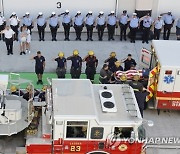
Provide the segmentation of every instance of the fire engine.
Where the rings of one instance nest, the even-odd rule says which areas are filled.
[[[149,80],[148,87],[150,94],[147,98],[147,102],[148,101],[154,105],[149,106],[159,110],[160,109],[174,109],[179,110],[180,108],[180,64],[179,60],[180,54],[179,50],[180,48],[180,42],[176,41],[168,40],[153,40],[152,43],[151,51],[145,50],[147,49],[142,49],[140,62],[143,67],[146,68],[150,68]]]
[[[146,131],[142,128],[143,122],[136,100],[133,90],[128,84],[116,85],[118,84],[93,84],[87,79],[52,79],[51,84],[46,93],[46,105],[42,109],[42,118],[36,135],[27,136],[26,145],[26,152],[29,154],[68,154],[72,153],[79,154],[118,154],[122,153],[127,154],[139,154],[142,152],[144,145],[143,139]]]

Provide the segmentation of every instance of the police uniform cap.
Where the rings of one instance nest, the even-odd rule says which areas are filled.
[[[81,14],[81,12],[79,11],[77,11],[77,14]]]
[[[141,77],[137,74],[133,76],[133,80],[138,81],[140,78]]]
[[[94,12],[90,11],[87,13],[91,14]]]
[[[52,11],[52,15],[55,15],[57,13],[53,12]]]
[[[58,56],[61,58],[64,57],[64,53],[63,52],[59,52]]]
[[[120,61],[116,61],[115,64],[115,65],[119,67],[121,64],[121,62]]]
[[[43,15],[43,13],[41,12],[37,13],[40,15]]]
[[[137,14],[138,13],[133,13],[133,16],[136,16]]]
[[[93,56],[94,55],[94,51],[90,50],[88,53],[89,56]]]
[[[73,51],[73,55],[78,55],[79,53],[77,49]]]
[[[123,73],[120,77],[121,82],[122,81],[126,81],[127,80],[127,76],[124,74]]]
[[[12,15],[16,15],[16,13],[14,12],[12,12]]]
[[[15,92],[17,90],[16,85],[15,87],[14,85],[10,87],[11,92]]]
[[[47,85],[45,85],[42,87],[42,91],[45,92],[47,89]]]
[[[115,52],[111,52],[110,55],[110,57],[115,57],[116,55],[116,53]]]
[[[27,12],[24,14],[28,15],[31,13]]]
[[[161,18],[163,16],[158,16],[158,18]]]
[[[104,14],[104,12],[102,11],[100,11],[99,14]]]
[[[113,14],[116,12],[112,11],[109,13]]]

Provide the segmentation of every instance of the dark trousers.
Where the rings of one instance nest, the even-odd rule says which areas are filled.
[[[115,25],[109,25],[108,23],[107,27],[108,31],[108,37],[109,41],[111,38],[112,40],[114,35],[115,29]]]
[[[105,26],[106,25],[97,25],[98,35],[100,41],[101,39],[102,41],[104,32]]]
[[[159,40],[160,36],[161,29],[158,29],[154,28],[154,38],[155,40]]]
[[[127,24],[125,24],[125,25],[120,23],[120,39],[121,41],[124,35],[124,40],[126,40],[126,36]]]
[[[93,25],[86,25],[87,31],[87,39],[92,39],[93,29]]]
[[[134,28],[130,27],[130,35],[131,41],[133,41],[134,42],[136,38],[136,36],[137,28]]]
[[[12,26],[10,26],[13,31],[15,32],[14,39],[14,40],[18,40],[18,30],[19,26],[18,25],[14,26],[10,25]]]
[[[52,38],[52,40],[56,40],[56,38],[58,26],[55,27],[51,26],[50,27]]]
[[[169,40],[170,32],[171,32],[172,24],[165,24],[164,27],[163,39],[165,40]]]
[[[5,29],[5,25],[3,24],[4,25],[0,25],[0,32]],[[0,34],[0,41],[1,39],[4,40],[4,34]]]
[[[149,28],[143,27],[143,41],[148,42],[149,39],[150,27]]]
[[[40,40],[44,40],[45,28],[45,26],[41,26],[37,25],[39,37]]]
[[[69,39],[70,25],[71,24],[67,23],[69,24],[63,23],[64,31],[65,39]]]
[[[58,67],[56,70],[56,75],[57,73],[58,78],[65,78],[66,70],[67,69],[63,68]]]
[[[95,67],[86,67],[85,74],[86,72],[87,79],[91,79],[89,80],[94,81],[94,76],[96,72],[96,71]]]
[[[6,38],[5,37],[5,41],[7,49],[7,54],[13,53],[13,38],[8,39]]]
[[[83,25],[77,26],[76,24],[74,27],[76,33],[76,37],[77,39],[81,39],[81,33],[83,29]]]
[[[79,79],[81,74],[81,70],[82,69],[78,68],[71,67],[70,73],[72,78]]]

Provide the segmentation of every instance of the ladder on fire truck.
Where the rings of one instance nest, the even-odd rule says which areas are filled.
[[[131,87],[128,85],[124,85],[123,84],[122,89],[123,94],[126,107],[126,111],[131,115],[129,116],[137,117],[137,108],[132,94],[133,94]]]

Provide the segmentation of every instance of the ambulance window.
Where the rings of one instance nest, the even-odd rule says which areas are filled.
[[[87,133],[88,123],[87,121],[68,121],[67,124],[66,134],[66,138],[85,138],[87,137]]]
[[[104,128],[102,127],[94,127],[92,128],[91,129],[91,139],[102,139],[103,138]]]
[[[131,133],[133,130],[133,128],[131,127],[115,127],[114,130],[114,134],[120,136],[120,138],[130,138],[131,137]]]

